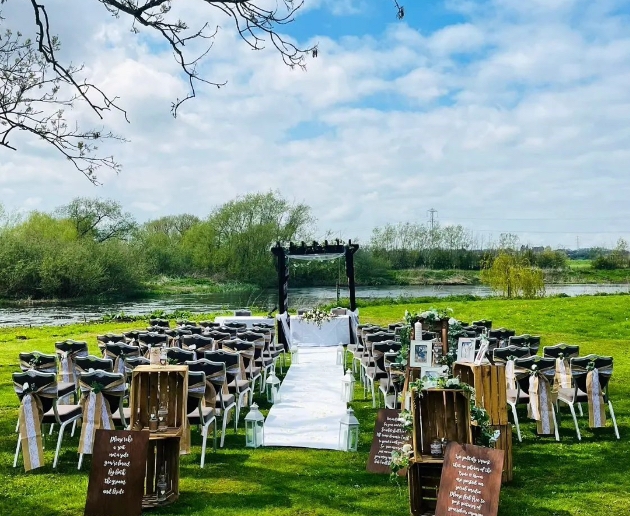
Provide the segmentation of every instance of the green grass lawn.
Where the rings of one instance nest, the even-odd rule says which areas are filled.
[[[530,300],[493,300],[450,302],[455,317],[468,321],[477,318],[493,319],[495,327],[503,326],[542,336],[542,345],[564,342],[580,344],[582,353],[612,354],[615,358],[615,370],[610,388],[622,439],[617,441],[610,426],[594,432],[587,429],[587,418],[580,419],[583,442],[577,442],[569,412],[561,409],[560,431],[561,441],[536,437],[534,423],[527,420],[524,409],[520,413],[523,443],[514,442],[514,481],[502,489],[499,514],[507,516],[528,515],[592,515],[621,516],[630,514],[630,492],[628,427],[630,423],[630,296],[605,296]],[[195,428],[192,434],[192,454],[181,458],[180,500],[172,506],[153,511],[157,515],[347,515],[384,516],[409,514],[406,481],[399,486],[390,482],[387,476],[368,474],[365,470],[375,417],[370,401],[360,399],[353,404],[362,429],[360,451],[355,454],[329,451],[274,448],[253,450],[245,449],[242,422],[238,434],[228,430],[225,447],[208,455],[205,469],[198,468],[201,439]],[[55,436],[46,439],[46,464],[42,469],[25,474],[20,464],[15,470],[12,465],[16,441],[15,427],[18,403],[11,384],[11,372],[18,370],[18,351],[53,352],[55,340],[70,338],[88,340],[92,350],[96,350],[95,334],[127,329],[133,326],[128,323],[108,323],[95,325],[74,325],[57,328],[16,328],[0,330],[0,483],[0,515],[72,516],[83,514],[90,462],[87,457],[81,472],[77,471],[78,431],[74,438],[64,440],[58,471],[52,471]],[[431,305],[397,305],[370,306],[361,310],[361,321],[386,323],[400,320],[405,310],[418,311],[426,309]],[[436,303],[430,306],[445,307],[445,303]]]

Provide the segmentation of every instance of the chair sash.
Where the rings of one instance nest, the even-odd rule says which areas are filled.
[[[89,355],[86,349],[79,349],[71,352],[61,350],[57,350],[57,353],[60,358],[60,369],[61,381],[74,383],[77,388],[79,385],[78,378],[75,373],[74,361],[76,357],[85,357]]]
[[[505,370],[507,388],[511,390],[516,390],[517,386],[516,385],[515,364],[513,359],[509,359],[506,361]]]
[[[56,373],[56,365],[54,362],[50,362],[43,364],[37,364],[38,357],[36,355],[33,360],[29,362],[30,361],[20,360],[20,366],[23,371],[29,370],[40,371],[38,372]]]
[[[43,406],[40,397],[56,398],[57,394],[57,382],[54,380],[42,386],[35,390],[31,390],[30,384],[19,385],[14,383],[16,393],[20,395],[26,391],[21,401],[21,405],[19,411],[19,437],[23,454],[25,471],[29,471],[40,467],[44,465],[43,445],[42,437],[41,424],[43,417]]]
[[[122,353],[118,355],[114,353],[107,349],[106,348],[104,358],[110,358],[113,362],[113,372],[123,374],[126,378],[126,370],[124,358],[125,355]]]
[[[85,383],[80,380],[80,387],[82,394],[81,405],[83,413],[83,420],[79,444],[79,453],[88,454],[92,453],[94,438],[97,429],[114,430],[114,425],[109,404],[104,394],[118,395],[125,391],[125,384],[124,377],[106,386],[102,386],[100,392],[95,392],[94,387]]]
[[[601,386],[600,377],[604,376],[609,378],[612,374],[612,366],[608,366],[599,368],[587,369],[574,365],[574,372],[578,374],[586,372],[586,391],[588,403],[589,421],[589,428],[596,428],[604,427],[606,422],[604,394]]]
[[[529,382],[529,387],[530,401],[528,407],[528,417],[537,421],[537,433],[541,435],[546,435],[553,434],[555,430],[553,415],[553,403],[551,387],[547,378],[541,371],[537,371],[530,375]]]
[[[562,355],[556,358],[556,362],[555,386],[555,390],[557,390],[560,388],[571,388],[572,379],[569,359]]]

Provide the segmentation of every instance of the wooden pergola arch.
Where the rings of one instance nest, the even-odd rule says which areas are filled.
[[[350,308],[353,312],[356,308],[355,274],[354,265],[354,255],[359,248],[359,244],[353,244],[350,239],[346,244],[337,239],[332,244],[325,240],[322,244],[314,241],[309,244],[305,242],[282,244],[278,242],[270,249],[277,259],[276,265],[278,276],[278,309],[280,313],[288,312],[288,296],[289,262],[290,257],[309,257],[315,261],[319,255],[324,259],[332,255],[344,255],[345,259],[346,273],[348,280]]]

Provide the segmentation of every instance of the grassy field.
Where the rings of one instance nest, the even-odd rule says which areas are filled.
[[[561,441],[536,437],[534,424],[526,419],[525,411],[520,411],[524,442],[514,442],[514,481],[502,489],[499,514],[505,516],[538,515],[542,516],[593,515],[619,516],[630,514],[630,477],[627,473],[630,456],[629,431],[630,417],[630,330],[628,296],[538,299],[529,301],[489,300],[434,303],[430,306],[453,308],[455,317],[465,320],[488,317],[494,324],[541,336],[543,345],[561,342],[580,344],[582,353],[612,354],[615,358],[615,371],[610,388],[622,439],[616,440],[610,427],[593,432],[587,428],[586,418],[580,419],[583,441],[577,442],[571,419],[566,409],[561,411],[560,431]],[[228,430],[225,448],[208,454],[205,470],[198,467],[201,440],[198,431],[193,430],[193,451],[181,460],[181,497],[177,504],[152,512],[157,515],[298,515],[302,516],[347,515],[385,516],[409,514],[406,483],[392,484],[386,476],[368,474],[365,470],[375,416],[371,401],[359,399],[354,406],[362,428],[360,451],[355,454],[327,451],[291,449],[245,450],[242,422],[238,434]],[[16,441],[15,426],[18,403],[12,388],[10,373],[18,369],[18,352],[36,350],[51,352],[55,340],[70,338],[88,340],[92,350],[96,349],[95,334],[131,328],[129,323],[109,323],[96,325],[77,325],[42,329],[16,328],[0,330],[0,484],[0,516],[20,516],[35,513],[39,516],[71,516],[83,514],[90,461],[86,460],[82,472],[76,470],[78,437],[64,440],[58,472],[51,468],[54,450],[53,438],[46,439],[46,466],[25,475],[21,467],[11,468]],[[361,310],[361,320],[383,323],[400,320],[405,310],[419,311],[429,308],[430,304],[414,305],[369,306]]]

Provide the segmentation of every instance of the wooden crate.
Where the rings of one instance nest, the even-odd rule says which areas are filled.
[[[504,365],[491,365],[487,364],[477,365],[466,363],[455,363],[453,366],[453,376],[460,376],[461,381],[475,387],[475,401],[477,406],[485,409],[488,413],[491,425],[508,425],[508,417],[506,390],[505,369]]]
[[[422,397],[414,390],[412,395],[413,437],[414,457],[417,462],[422,462],[430,456],[430,445],[433,440],[444,438],[449,441],[453,441],[463,444],[472,444],[472,433],[470,423],[470,406],[468,393],[460,389],[428,389],[422,391]]]
[[[441,460],[432,459],[424,462],[413,462],[408,469],[408,479],[410,503],[410,512],[412,516],[417,516],[434,515],[437,502],[437,497],[439,489],[443,463]]]
[[[152,433],[150,438],[163,437],[182,437],[188,429],[187,416],[188,366],[184,365],[166,366],[142,365],[135,368],[132,373],[130,405],[131,409],[131,429],[136,430],[148,431],[150,414],[155,410],[157,415],[160,402],[166,403],[168,411],[166,431]]]
[[[145,488],[142,505],[144,509],[159,507],[173,503],[179,498],[179,465],[180,439],[176,437],[164,438],[154,437],[152,433],[148,449],[145,480]],[[163,470],[167,482],[166,499],[162,501],[158,501],[157,492],[157,483]]]
[[[512,442],[512,427],[510,423],[506,425],[497,425],[492,427],[493,430],[500,430],[501,433],[495,447],[498,449],[504,450],[504,461],[502,477],[502,482],[504,483],[512,481],[513,477]]]

